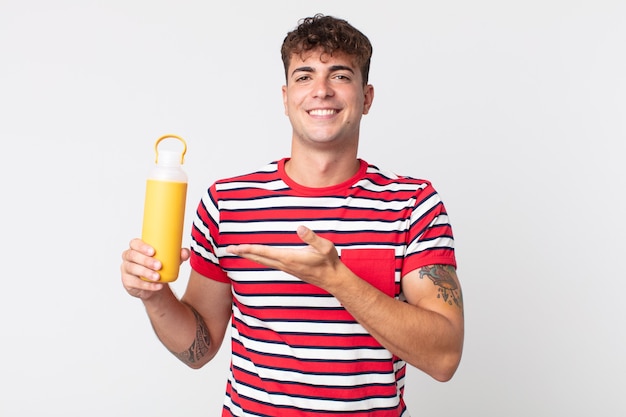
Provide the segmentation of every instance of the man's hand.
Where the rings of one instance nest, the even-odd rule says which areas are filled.
[[[338,252],[332,242],[319,236],[305,226],[299,226],[296,232],[302,241],[309,245],[304,248],[294,249],[277,248],[265,245],[246,244],[229,246],[226,250],[230,253],[257,262],[270,268],[280,270],[297,277],[302,280],[326,290],[332,287],[333,279],[338,275],[337,270],[343,265],[339,259]]]
[[[164,288],[165,284],[157,282],[160,277],[158,272],[161,267],[161,262],[154,258],[154,248],[137,238],[130,241],[129,248],[122,253],[122,263],[120,267],[122,282],[125,289],[131,296],[146,300],[152,297],[157,292]],[[181,262],[185,261],[189,258],[190,254],[188,249],[181,249]]]

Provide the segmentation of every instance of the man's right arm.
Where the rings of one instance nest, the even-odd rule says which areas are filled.
[[[214,357],[222,343],[231,313],[232,296],[229,284],[209,279],[194,271],[191,272],[184,296],[179,300],[167,284],[142,280],[140,276],[151,278],[160,267],[159,263],[152,256],[154,250],[140,240],[136,239],[131,241],[130,248],[123,252],[121,270],[123,285],[129,294],[142,300],[156,335],[167,349],[187,365],[195,369],[200,368]],[[188,250],[184,249],[181,255],[183,262],[189,258]]]
[[[222,283],[205,277],[192,270],[184,296],[180,301],[166,285],[159,296],[143,302],[156,334],[166,348],[187,365],[195,369],[200,368],[214,357],[222,343],[231,313],[232,296],[229,284]]]

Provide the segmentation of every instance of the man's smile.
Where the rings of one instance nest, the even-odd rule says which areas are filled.
[[[314,110],[309,110],[308,113],[312,116],[329,116],[338,113],[338,111],[334,109],[312,109]]]

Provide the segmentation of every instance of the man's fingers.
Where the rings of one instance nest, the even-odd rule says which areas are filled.
[[[329,255],[334,249],[334,244],[330,241],[319,236],[314,232],[310,229],[304,226],[298,226],[297,233],[301,240],[312,248],[320,254],[325,255]]]
[[[153,248],[149,245],[140,239],[139,238],[135,238],[131,240],[129,247],[134,250],[142,253],[148,256],[153,256],[154,254],[154,248]]]

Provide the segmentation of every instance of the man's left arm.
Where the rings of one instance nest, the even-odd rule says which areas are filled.
[[[381,345],[400,358],[440,381],[447,381],[454,375],[459,364],[463,347],[464,331],[463,305],[460,285],[454,267],[443,265],[424,266],[405,275],[402,280],[402,288],[407,302],[390,297],[353,273],[339,258],[333,243],[317,235],[309,229],[301,226],[297,229],[298,236],[309,246],[298,249],[287,249],[248,244],[228,247],[231,253],[296,276],[327,291],[338,299],[347,310]]]
[[[371,335],[392,353],[439,381],[446,381],[453,377],[460,362],[464,337],[464,322],[462,293],[458,278],[454,267],[446,265],[429,265],[412,271],[403,277],[402,286],[406,302],[395,299],[388,296],[350,272],[345,272],[344,285],[330,291]]]

